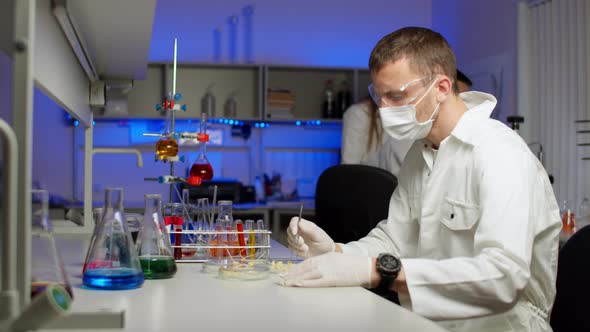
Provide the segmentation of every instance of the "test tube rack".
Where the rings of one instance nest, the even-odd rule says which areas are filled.
[[[193,262],[204,262],[210,260],[221,259],[225,259],[248,262],[253,261],[259,262],[266,261],[270,258],[270,236],[272,232],[268,230],[245,230],[241,231],[233,230],[171,230],[169,232],[172,238],[178,235],[183,239],[177,246],[174,242],[171,246],[173,249],[181,249],[184,257],[176,259],[176,262],[188,263]],[[241,235],[244,239],[244,245],[236,244],[233,239],[238,239]],[[256,243],[249,243],[252,234],[256,239]],[[227,238],[212,244],[214,238],[217,239]],[[192,237],[195,241],[186,241]]]

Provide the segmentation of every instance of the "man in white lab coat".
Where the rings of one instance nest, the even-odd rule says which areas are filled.
[[[492,95],[474,91],[457,94],[455,57],[447,42],[440,34],[424,28],[404,28],[385,36],[372,51],[369,63],[373,82],[369,90],[378,105],[384,129],[393,138],[415,140],[401,167],[398,186],[391,198],[388,219],[383,221],[364,238],[347,244],[337,244],[322,230],[310,221],[293,218],[288,229],[290,247],[300,255],[310,257],[280,277],[282,285],[303,287],[352,286],[377,287],[398,292],[401,305],[454,331],[551,331],[548,320],[554,298],[558,248],[558,236],[561,226],[557,204],[545,170],[520,137],[505,125],[488,117],[497,103]]]

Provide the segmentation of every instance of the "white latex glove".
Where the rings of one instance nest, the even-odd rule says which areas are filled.
[[[329,252],[333,252],[335,249],[335,244],[328,234],[314,223],[302,218],[298,223],[299,217],[293,217],[290,222],[287,231],[289,247],[296,254],[301,257],[306,258],[323,254]]]
[[[369,287],[370,282],[372,263],[371,257],[366,256],[350,255],[335,252],[331,252],[323,255],[313,257],[291,267],[289,271],[280,275],[280,285],[284,286],[307,287],[357,286]]]

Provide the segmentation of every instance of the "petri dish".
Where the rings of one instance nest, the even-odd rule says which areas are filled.
[[[289,271],[290,268],[294,265],[299,263],[303,261],[302,259],[277,258],[274,259],[270,258],[269,263],[270,273],[283,273]]]
[[[243,262],[239,262],[235,261],[231,263],[219,266],[218,275],[221,279],[228,280],[239,280],[243,281],[262,280],[268,278],[270,274],[270,267],[265,264],[258,264]]]

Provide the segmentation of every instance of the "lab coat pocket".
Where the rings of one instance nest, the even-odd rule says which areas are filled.
[[[442,223],[448,228],[455,231],[468,230],[472,229],[479,219],[480,215],[480,210],[479,206],[472,204],[462,202],[448,198],[445,198],[442,207],[441,216]]]

